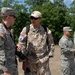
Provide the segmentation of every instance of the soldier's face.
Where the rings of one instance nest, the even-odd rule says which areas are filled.
[[[31,17],[31,22],[33,25],[37,25],[40,24],[41,20],[41,18],[39,18]]]
[[[10,16],[10,21],[9,19],[10,25],[13,25],[15,21],[15,17],[14,16]]]
[[[71,36],[72,32],[70,31],[65,31],[65,35],[69,37]]]

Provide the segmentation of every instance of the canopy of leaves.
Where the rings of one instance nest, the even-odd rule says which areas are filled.
[[[42,20],[41,25],[46,25],[52,32],[55,43],[56,44],[57,44],[59,40],[62,35],[62,30],[64,26],[70,26],[74,29],[72,30],[75,30],[75,23],[74,19],[75,21],[75,15],[74,17],[75,13],[75,1],[72,3],[70,8],[67,8],[66,5],[65,5],[63,0],[54,0],[53,4],[50,0],[25,0],[21,3],[20,1],[16,0],[0,0],[0,8],[5,7],[3,6],[7,7],[11,7],[15,9],[17,13],[16,21],[13,27],[15,31],[15,38],[16,44],[18,39],[18,38],[21,31],[23,27],[30,24],[30,21],[29,16],[33,10],[34,11],[37,10],[41,12],[42,14]],[[1,17],[0,20],[1,22]]]

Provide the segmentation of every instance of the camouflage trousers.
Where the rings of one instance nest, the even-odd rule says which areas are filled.
[[[75,67],[74,60],[61,60],[62,71],[62,75],[75,75]]]
[[[10,71],[11,75],[18,75],[18,69],[16,68],[11,69],[10,67]],[[0,68],[0,75],[4,75],[3,69],[2,71]]]
[[[47,63],[36,63],[38,64],[32,63],[34,64],[29,65],[30,71],[29,73],[24,72],[26,73],[23,75],[51,75],[50,69],[49,66],[49,61],[45,62]]]

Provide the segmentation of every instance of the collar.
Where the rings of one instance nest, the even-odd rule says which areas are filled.
[[[67,39],[71,39],[65,35],[62,35]]]
[[[8,28],[4,22],[2,22],[3,25],[10,34],[11,39],[12,37],[12,35],[9,28]]]
[[[3,21],[2,23],[7,30],[9,29]]]
[[[36,31],[42,31],[42,27],[41,24],[39,28],[34,28],[34,27],[31,23],[30,26],[31,31],[35,32]]]

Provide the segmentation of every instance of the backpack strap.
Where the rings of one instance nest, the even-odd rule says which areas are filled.
[[[47,36],[46,40],[47,46],[49,44],[48,37],[47,27],[44,25],[41,26],[43,27],[45,31]]]
[[[30,25],[27,25],[26,28],[26,34],[27,36],[30,29]]]
[[[48,33],[47,28],[44,24],[42,27],[43,27],[45,31],[47,36],[46,41],[48,48],[49,52],[51,48],[50,49],[49,42],[49,37]]]
[[[44,28],[45,32],[47,32],[47,27],[44,25],[41,26]]]
[[[27,25],[26,28],[26,36],[27,34],[26,41],[26,47],[27,47],[28,35],[28,33],[30,29],[30,25]]]

